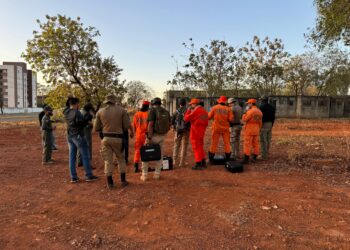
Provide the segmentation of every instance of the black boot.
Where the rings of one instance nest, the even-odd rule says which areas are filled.
[[[257,159],[258,155],[253,154],[252,162],[255,162],[253,163],[257,162]]]
[[[203,168],[207,168],[206,160],[204,158],[201,163],[201,165]]]
[[[243,159],[242,164],[249,164],[249,156],[248,155],[244,155],[244,161]]]
[[[196,162],[196,165],[192,167],[192,170],[202,170],[202,162]]]
[[[229,153],[225,153],[226,161],[229,161],[231,157],[231,152]]]
[[[213,162],[215,154],[216,153],[211,153],[209,150],[208,154],[209,162]]]
[[[126,180],[126,174],[125,173],[121,173],[120,175],[121,179],[121,183],[122,187],[125,187],[129,184]]]
[[[114,182],[112,176],[107,176],[107,186],[109,189],[113,189],[114,186]]]
[[[134,163],[134,171],[135,173],[139,172],[139,163]]]

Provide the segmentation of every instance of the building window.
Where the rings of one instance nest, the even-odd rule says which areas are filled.
[[[327,106],[326,105],[326,101],[324,100],[319,100],[318,102],[318,106],[321,107]]]
[[[310,99],[305,99],[302,101],[303,105],[304,106],[311,106],[312,102]]]

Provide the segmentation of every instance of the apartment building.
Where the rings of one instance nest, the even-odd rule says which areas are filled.
[[[27,66],[26,63],[20,62],[3,62],[3,65],[0,65],[0,104],[4,108],[20,108],[18,109],[27,108],[36,108],[36,100],[37,80],[36,73],[30,70],[27,70]]]

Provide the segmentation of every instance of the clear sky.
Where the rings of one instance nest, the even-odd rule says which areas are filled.
[[[20,55],[25,48],[27,39],[32,38],[32,31],[38,28],[35,19],[44,19],[46,14],[52,15],[63,14],[73,17],[80,16],[84,24],[96,27],[102,33],[98,41],[102,56],[114,56],[118,65],[124,70],[121,79],[143,81],[150,85],[158,95],[168,88],[166,81],[171,79],[175,69],[175,65],[171,55],[180,60],[185,53],[182,43],[187,41],[191,37],[198,46],[206,44],[213,39],[223,39],[234,46],[243,45],[246,41],[250,41],[254,35],[282,38],[287,51],[293,54],[304,52],[305,40],[303,34],[307,32],[307,28],[314,26],[316,11],[312,0],[122,0],[0,0],[1,23],[0,28],[0,61],[13,60],[21,60]]]

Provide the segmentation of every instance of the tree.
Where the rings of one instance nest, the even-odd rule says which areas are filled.
[[[250,87],[254,90],[260,95],[275,95],[283,86],[283,66],[290,55],[285,51],[283,43],[281,39],[277,39],[271,40],[267,37],[262,40],[258,37],[254,36],[252,43],[248,43],[242,49],[244,53],[245,60],[247,63],[247,72],[248,80]]]
[[[313,43],[320,48],[330,45],[334,44],[335,42],[342,41],[346,46],[350,45],[350,0],[315,0],[315,4],[317,8],[317,14],[316,25],[311,31],[308,35],[309,41],[315,42]]]
[[[236,58],[234,55],[235,49],[224,41],[212,40],[210,44],[203,47],[198,50],[196,48],[191,38],[189,44],[183,43],[184,47],[189,50],[188,61],[181,69],[178,69],[172,81],[167,82],[170,84],[183,87],[184,88],[204,90],[207,94],[208,97],[216,96],[222,93],[228,85],[232,85],[235,79],[234,62]]]
[[[95,38],[101,34],[92,26],[85,27],[79,17],[75,19],[60,15],[54,16],[46,15],[46,22],[37,21],[41,31],[34,31],[32,39],[27,41],[27,46],[26,50],[22,55],[32,68],[42,72],[46,81],[54,86],[66,83],[70,86],[77,86],[81,88],[84,94],[85,101],[93,101],[95,105],[100,106],[103,99],[107,92],[115,92],[119,90],[123,90],[123,86],[118,80],[121,70],[115,63],[113,58],[101,58]]]
[[[141,101],[144,100],[150,100],[154,95],[154,91],[146,84],[140,81],[131,81],[127,83],[126,88],[127,91],[126,96],[126,100],[129,106],[136,109]]]
[[[310,61],[308,56],[304,54],[305,55],[297,55],[291,58],[288,61],[284,67],[284,79],[286,83],[286,87],[287,93],[289,92],[295,96],[300,96],[305,95],[308,87],[312,85],[315,77],[315,72],[311,69],[309,65]]]
[[[84,97],[84,93],[83,93],[82,89],[77,86],[72,86],[66,83],[62,83],[54,87],[50,90],[49,90],[45,99],[45,103],[49,105],[54,109],[57,110],[61,110],[65,107],[67,99],[69,96],[73,96],[78,98],[81,99]]]

